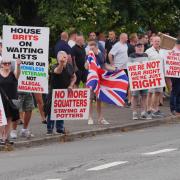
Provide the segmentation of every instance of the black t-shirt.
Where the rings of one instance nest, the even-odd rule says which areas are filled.
[[[86,54],[85,47],[82,47],[76,44],[76,45],[72,47],[72,49],[73,57],[76,63],[78,70],[83,71],[85,70],[84,63],[85,65],[86,58]]]
[[[107,53],[106,60],[109,64],[109,60],[108,55],[114,44],[115,44],[119,41],[117,39],[113,40],[113,41],[109,39],[107,39],[105,43],[105,48]]]
[[[71,48],[66,41],[62,40],[58,40],[55,46],[55,50],[54,48],[55,52],[55,57],[57,57],[58,52],[61,51],[65,51],[68,55],[72,55],[72,49]]]
[[[73,76],[74,72],[73,66],[71,64],[67,64],[65,68],[63,68],[62,72],[59,74],[54,73],[54,69],[59,65],[57,64],[52,68],[52,72],[50,81],[51,89],[67,89],[70,84],[72,76]]]
[[[0,86],[9,98],[10,99],[17,99],[17,91],[18,81],[15,76],[13,72],[11,71],[7,77],[3,77],[0,73]]]
[[[135,46],[129,43],[127,44],[128,46],[128,56],[133,53],[135,52]]]
[[[112,41],[109,39],[107,39],[105,43],[105,48],[107,52],[108,53],[109,53],[113,46],[117,41],[117,39],[116,39]]]

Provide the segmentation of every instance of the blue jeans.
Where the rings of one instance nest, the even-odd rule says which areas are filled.
[[[173,78],[171,79],[172,83],[172,89],[170,99],[170,107],[171,111],[175,111],[179,113],[180,113],[180,79],[176,78]]]
[[[56,120],[51,120],[50,117],[50,115],[48,115],[47,120],[47,131],[49,132],[53,132],[55,121],[56,123],[56,131],[64,131],[64,121],[62,120],[58,120],[54,121]]]

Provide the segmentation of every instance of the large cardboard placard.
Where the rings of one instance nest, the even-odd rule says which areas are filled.
[[[165,59],[165,76],[168,77],[180,78],[180,52],[171,51],[170,53],[169,51]]]
[[[6,125],[7,125],[7,120],[5,114],[3,105],[1,95],[0,96],[0,127]]]
[[[66,89],[55,89],[54,88],[52,97],[51,116],[51,120],[87,120],[89,115],[90,96],[90,89],[73,89],[72,92],[70,92]]]
[[[165,86],[165,82],[163,70],[163,62],[159,60],[154,60],[150,61],[146,61],[140,62],[128,63],[127,68],[128,66],[128,71],[130,87],[131,91],[147,89],[163,87]]]
[[[45,27],[39,27],[17,26],[8,26],[4,25],[3,28],[3,43],[2,56],[4,60],[12,60],[16,61],[18,59],[22,60],[21,69],[21,73],[20,77],[18,81],[18,91],[26,92],[43,93],[48,93],[48,63],[49,41],[49,28]]]

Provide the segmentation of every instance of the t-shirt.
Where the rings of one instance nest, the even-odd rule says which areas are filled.
[[[65,66],[60,74],[58,74],[54,73],[54,69],[59,65],[57,63],[52,69],[50,81],[51,89],[67,89],[70,84],[72,76],[73,76],[74,72],[73,66],[71,64],[67,64],[66,67]]]
[[[72,49],[73,56],[77,66],[78,70],[84,71],[85,69],[84,65],[86,60],[86,55],[85,48],[82,46],[80,46],[76,44]]]
[[[148,59],[151,60],[163,60],[163,51],[161,50],[157,51],[153,46],[151,47],[144,52],[148,54]]]
[[[103,68],[105,63],[105,59],[104,55],[100,52],[99,51],[98,55],[95,55],[97,64],[102,68]]]
[[[17,99],[17,91],[18,81],[15,76],[13,72],[11,71],[7,77],[3,77],[0,73],[0,86],[9,98],[10,99]]]
[[[105,50],[100,42],[97,41],[97,44],[98,48],[101,52],[101,53],[105,55]],[[86,53],[87,55],[90,50],[90,48],[88,44],[85,49],[86,51]]]
[[[76,41],[70,40],[69,39],[68,44],[72,49],[73,45],[74,47],[76,43],[74,42]]]
[[[109,61],[108,54],[114,45],[115,44],[117,43],[117,39],[113,40],[113,41],[109,39],[108,40],[107,39],[105,43],[105,47],[107,54],[106,60],[109,64]]]
[[[129,62],[138,62],[147,61],[148,59],[148,55],[145,53],[140,53],[142,54],[137,53],[133,53],[129,55]]]
[[[129,43],[128,44],[128,56],[133,53],[135,52],[135,46]]]
[[[128,52],[128,48],[127,44],[122,44],[121,42],[117,42],[112,48],[109,53],[113,55],[114,57],[114,65],[119,68],[123,69],[127,69],[126,64],[127,66],[128,59],[128,55],[127,50]]]
[[[61,51],[65,51],[68,55],[72,55],[72,51],[71,48],[66,41],[62,40],[58,40],[58,41],[55,46],[55,57],[57,57],[58,52]]]

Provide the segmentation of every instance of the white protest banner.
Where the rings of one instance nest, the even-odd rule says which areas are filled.
[[[73,89],[72,92],[71,92],[66,89],[55,89],[54,88],[52,97],[51,116],[51,120],[87,120],[89,115],[90,96],[90,89]]]
[[[5,114],[3,105],[1,95],[0,96],[0,127],[6,125],[7,125],[7,120]]]
[[[49,41],[49,28],[45,27],[39,27],[17,26],[8,26],[4,25],[3,28],[3,44],[2,55],[4,60],[12,60],[16,61],[17,58],[22,61],[21,67],[21,74],[18,80],[18,91],[26,92],[43,93],[48,93],[48,63]]]
[[[166,86],[165,85],[165,82],[163,70],[163,62],[159,60],[151,60],[153,61],[148,61],[138,62],[128,63],[128,71],[130,87],[131,91],[147,89],[162,87]]]
[[[165,59],[165,76],[168,77],[180,78],[180,51],[179,53],[177,52],[172,51],[168,53]]]

